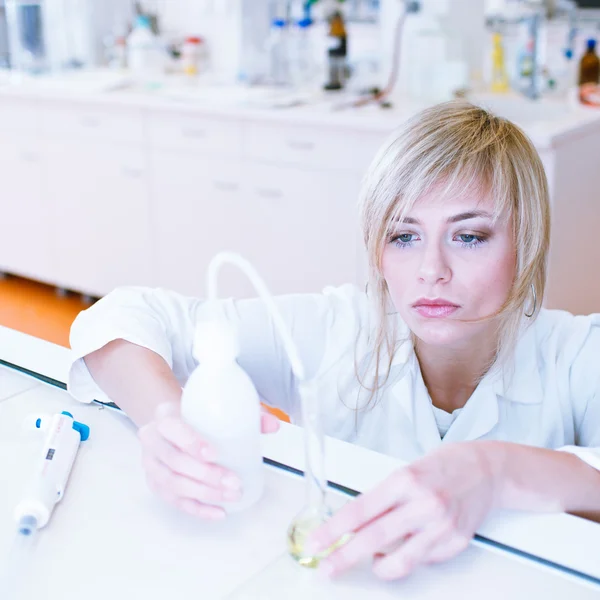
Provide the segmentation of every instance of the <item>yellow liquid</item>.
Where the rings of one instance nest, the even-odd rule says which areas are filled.
[[[292,523],[288,531],[288,548],[291,556],[303,567],[314,569],[319,566],[320,561],[324,559],[347,542],[352,537],[349,535],[344,536],[330,547],[318,554],[312,555],[305,552],[305,547],[308,537],[321,525],[325,522],[330,515],[305,514],[301,514]]]

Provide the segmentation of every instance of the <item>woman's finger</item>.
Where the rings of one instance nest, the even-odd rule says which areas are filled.
[[[153,456],[159,460],[168,467],[175,473],[219,489],[225,488],[229,489],[238,490],[242,488],[242,483],[239,477],[232,472],[218,465],[197,460],[188,454],[181,451],[156,433],[155,439],[152,440],[150,448]]]
[[[156,422],[155,427],[159,434],[180,450],[189,454],[199,459],[214,462],[218,458],[215,453],[208,443],[204,441],[198,433],[178,416],[170,416]],[[142,435],[142,429],[139,434]]]
[[[320,528],[310,536],[308,544],[308,551],[316,554],[324,551],[346,535],[357,531],[381,515],[389,511],[408,499],[410,495],[416,488],[413,475],[408,469],[402,469],[395,473],[371,491],[359,497],[342,508]]]
[[[153,492],[165,502],[191,515],[202,519],[211,520],[218,520],[226,517],[226,512],[220,507],[203,504],[194,500],[177,497],[173,492],[159,484],[157,481],[147,474],[148,485]]]
[[[468,548],[471,540],[464,536],[453,531],[452,533],[439,540],[439,541],[429,552],[426,560],[426,564],[434,564],[444,562],[460,554]]]
[[[261,416],[261,427],[262,433],[268,434],[271,433],[276,433],[280,428],[280,423],[279,419],[275,416],[264,410],[263,409]]]
[[[211,487],[199,482],[177,474],[172,471],[165,465],[156,459],[151,458],[146,460],[145,465],[147,475],[152,481],[154,489],[165,490],[170,497],[174,497],[178,499],[190,499],[203,503],[212,504],[224,502],[235,502],[241,499],[241,490],[231,490],[225,489],[221,490]]]
[[[393,552],[375,560],[373,570],[378,577],[385,580],[392,580],[406,577],[419,566],[428,562],[428,553],[442,540],[455,529],[447,522],[442,521],[433,523],[413,535],[399,548]]]
[[[349,541],[334,552],[319,565],[330,575],[336,575],[345,571],[365,560],[369,560],[378,553],[386,553],[391,545],[395,547],[408,536],[423,529],[427,524],[440,520],[443,516],[443,510],[436,498],[432,497],[422,501],[411,501],[380,516],[360,529]]]
[[[226,518],[226,513],[222,508],[203,504],[194,500],[184,498],[182,499],[178,499],[177,504],[177,508],[188,514],[202,519],[211,520],[220,520]]]

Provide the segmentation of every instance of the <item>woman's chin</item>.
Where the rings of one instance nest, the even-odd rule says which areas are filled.
[[[435,346],[452,346],[464,341],[473,335],[473,331],[464,323],[457,322],[450,319],[431,319],[431,320],[409,323],[409,326],[414,335],[425,344]]]

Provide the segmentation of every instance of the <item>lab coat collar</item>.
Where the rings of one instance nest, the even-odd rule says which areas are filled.
[[[414,351],[406,364],[401,380],[396,383],[392,391],[392,400],[398,404],[412,424],[414,435],[414,443],[423,455],[435,450],[442,443],[435,417],[430,396],[424,383],[416,355]],[[482,380],[461,412],[444,437],[444,443],[479,439],[487,434],[497,425],[499,418],[498,398],[501,380],[495,373],[490,373]]]
[[[544,393],[540,368],[537,334],[535,323],[524,322],[512,357],[502,369],[496,368],[497,388],[498,394],[506,400],[523,404],[538,404],[542,402]]]

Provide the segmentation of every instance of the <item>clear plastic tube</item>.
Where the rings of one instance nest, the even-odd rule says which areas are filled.
[[[228,263],[236,266],[245,273],[266,305],[272,317],[277,330],[281,337],[290,362],[292,371],[299,385],[305,445],[305,464],[306,506],[293,521],[288,530],[288,542],[290,553],[301,565],[314,568],[318,565],[318,557],[309,556],[304,553],[304,544],[309,534],[329,517],[331,513],[326,503],[327,481],[325,470],[325,439],[320,411],[322,404],[319,400],[313,383],[307,380],[307,376],[296,347],[283,319],[266,285],[249,262],[237,254],[225,252],[215,256],[209,266],[207,275],[208,285],[208,300],[213,303],[218,297],[217,282],[218,272],[223,264]]]

